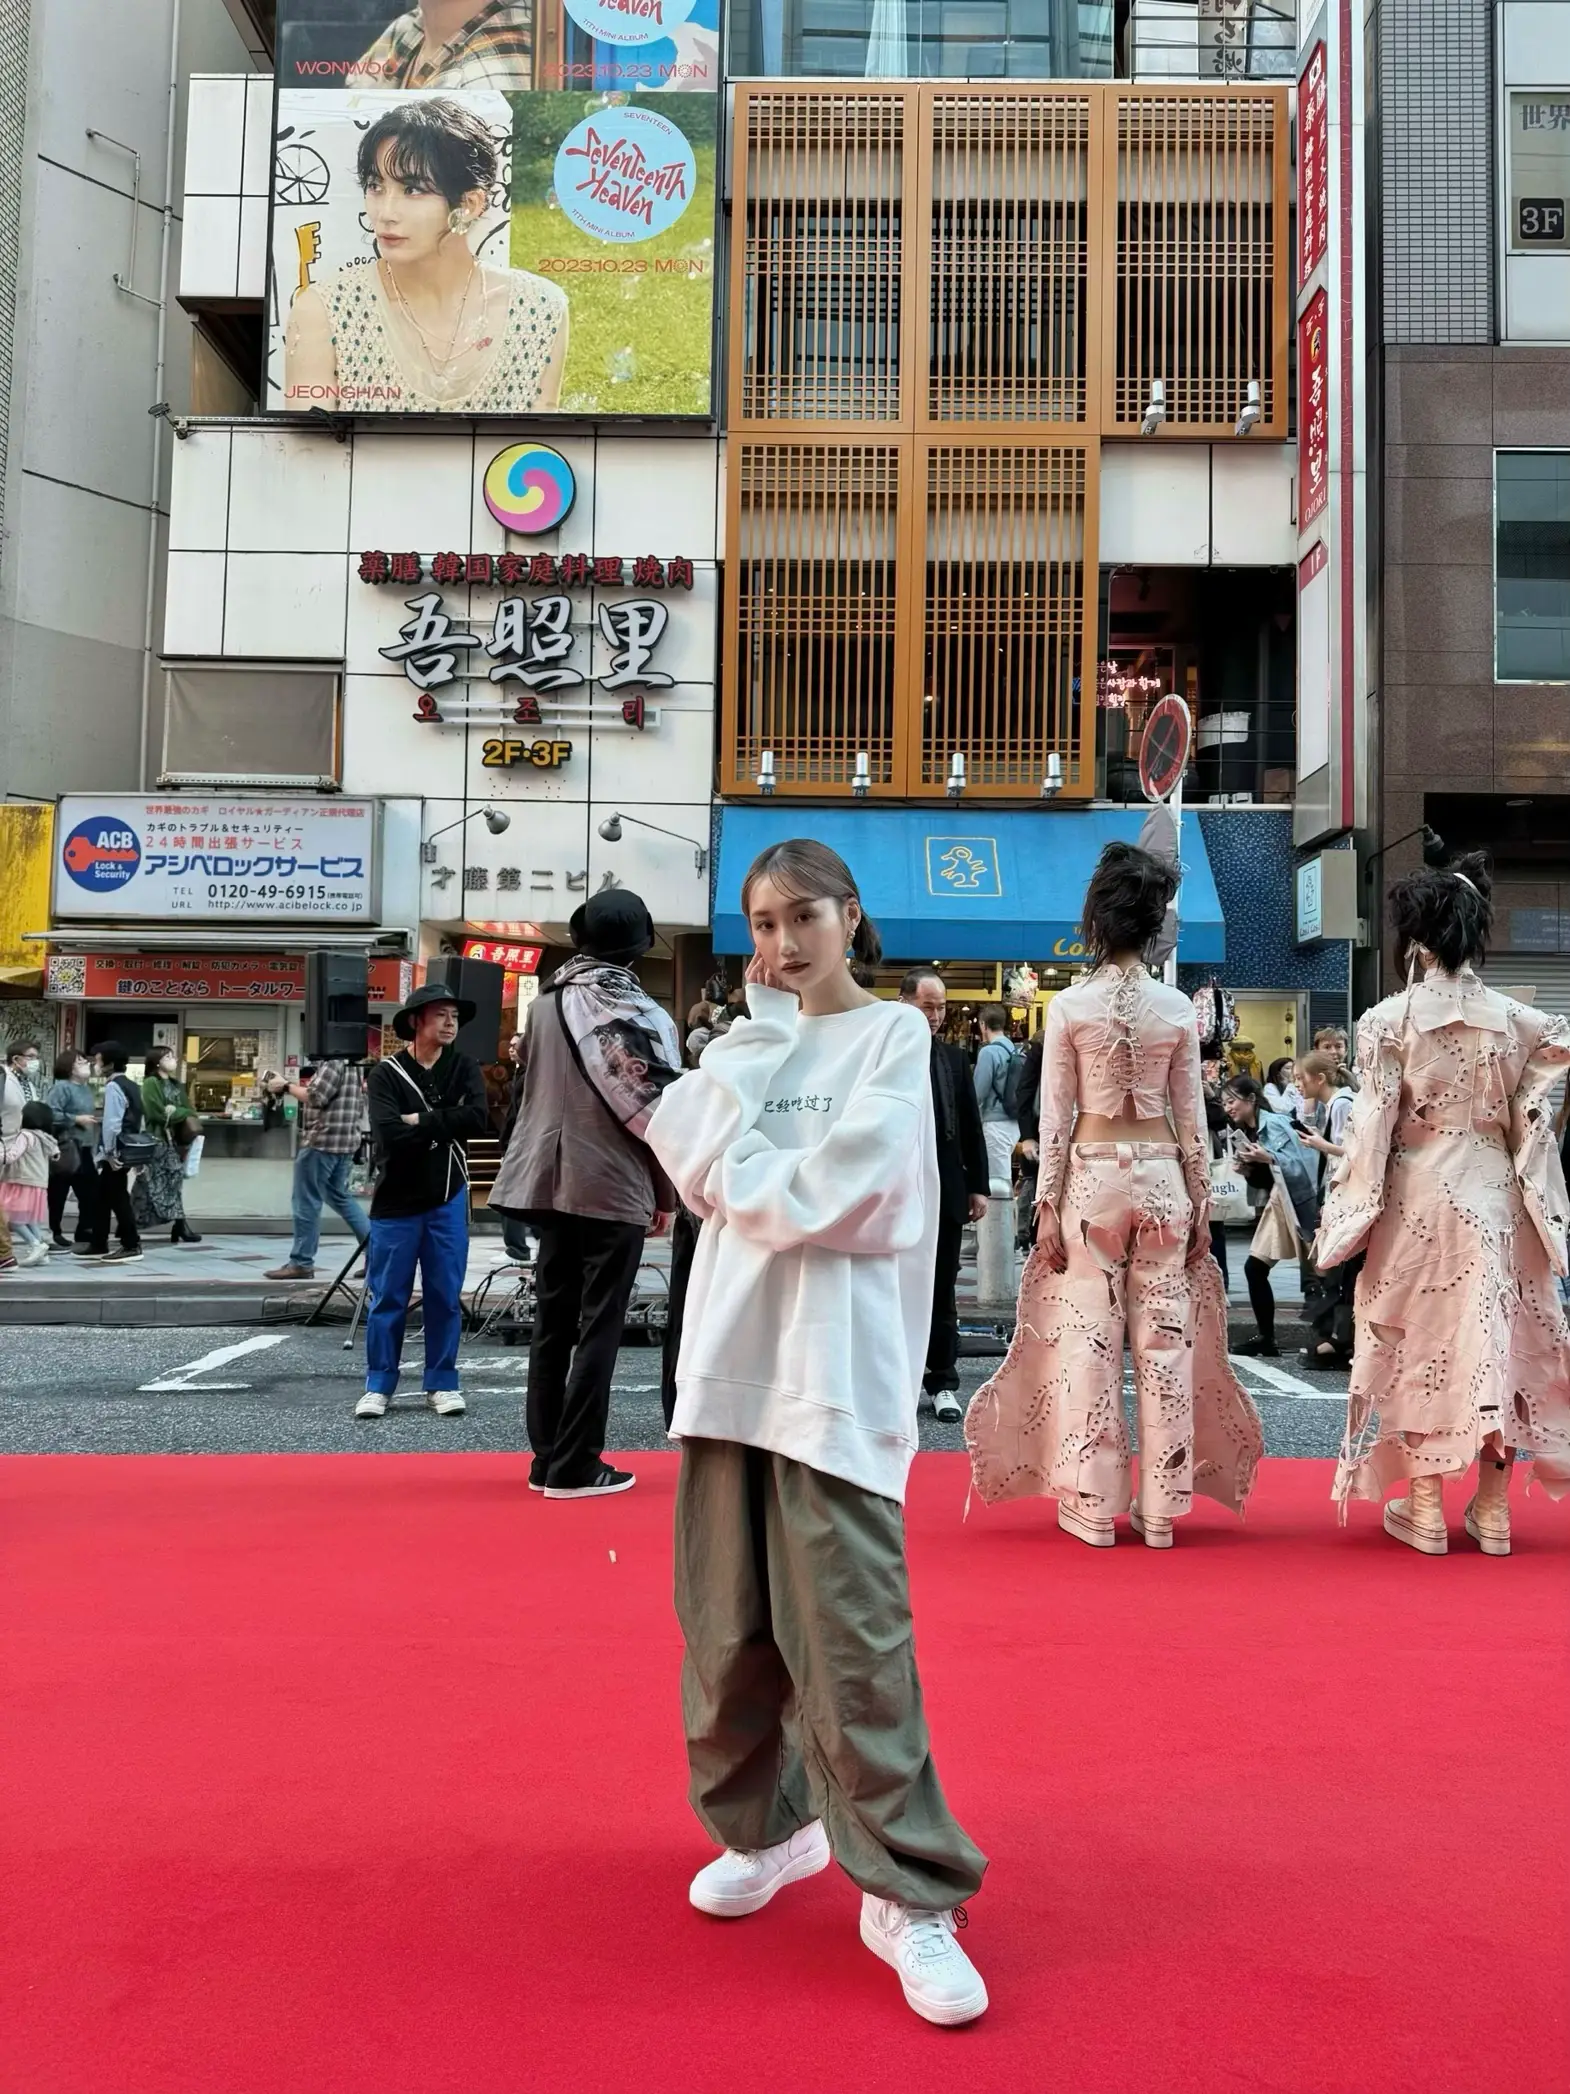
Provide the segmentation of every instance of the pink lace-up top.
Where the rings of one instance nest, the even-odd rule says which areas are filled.
[[[1042,1070],[1038,1203],[1059,1206],[1076,1116],[1081,1113],[1170,1120],[1198,1228],[1209,1226],[1209,1143],[1204,1110],[1197,1022],[1193,1005],[1182,993],[1154,980],[1141,964],[1122,970],[1109,963],[1054,999],[1048,1008]]]

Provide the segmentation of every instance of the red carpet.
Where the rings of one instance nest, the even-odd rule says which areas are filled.
[[[710,1852],[685,1806],[667,1561],[674,1456],[639,1456],[640,1488],[599,1506],[551,1506],[527,1494],[519,1459],[446,1457],[15,1459],[0,1464],[5,1788],[0,2086],[9,2094],[676,2094],[880,2094],[1266,2090],[1536,2094],[1568,2088],[1565,1639],[1570,1509],[1519,1501],[1517,1556],[1423,1561],[1382,1540],[1368,1507],[1337,1531],[1322,1463],[1269,1463],[1246,1532],[1206,1505],[1164,1557],[1125,1544],[1100,1555],[1057,1535],[1038,1506],[961,1518],[959,1457],[918,1462],[910,1518],[920,1647],[940,1766],[961,1817],[994,1860],[968,1939],[993,1991],[993,2012],[968,2032],[931,2031],[904,2010],[894,1978],[856,1942],[854,1890],[832,1870],[745,1923],[705,1922],[684,1903],[687,1876]]]

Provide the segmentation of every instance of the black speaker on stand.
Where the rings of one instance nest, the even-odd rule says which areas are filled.
[[[363,953],[316,951],[307,954],[303,1052],[307,1064],[334,1059],[357,1061],[365,1059],[370,1018],[368,991],[368,961]]]
[[[425,973],[426,985],[436,984],[450,991],[455,998],[473,1002],[476,1016],[460,1028],[454,1043],[458,1050],[483,1065],[499,1061],[505,969],[493,962],[454,956],[441,956],[428,961]]]

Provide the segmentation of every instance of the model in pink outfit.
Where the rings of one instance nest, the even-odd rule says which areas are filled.
[[[1138,955],[1158,932],[1176,880],[1168,864],[1128,845],[1113,845],[1103,854],[1081,916],[1087,941],[1106,962],[1049,1005],[1042,1069],[1036,1247],[1024,1274],[1014,1339],[1002,1370],[977,1393],[965,1422],[975,1487],[987,1503],[1030,1494],[1056,1498],[1060,1526],[1095,1546],[1112,1543],[1114,1518],[1131,1509],[1130,1452],[1123,1411],[1123,1346],[1126,1331],[1133,1360],[1140,1447],[1136,1526],[1150,1546],[1167,1547],[1195,1489],[1240,1511],[1251,1487],[1263,1444],[1258,1414],[1227,1363],[1224,1290],[1209,1248],[1209,1156],[1195,1012],[1185,996],[1152,980]]]
[[[1367,1252],[1355,1295],[1356,1332],[1346,1435],[1333,1491],[1344,1518],[1350,1497],[1380,1501],[1395,1483],[1408,1482],[1407,1495],[1384,1508],[1387,1531],[1425,1554],[1446,1552],[1442,1483],[1479,1463],[1479,1491],[1466,1512],[1466,1529],[1489,1555],[1509,1553],[1508,1490],[1516,1449],[1532,1457],[1536,1478],[1554,1498],[1570,1490],[1570,1335],[1554,1278],[1566,1270],[1566,1189],[1547,1096],[1570,1065],[1570,1023],[1490,991],[1475,974],[1491,921],[1486,863],[1468,859],[1399,883],[1389,898],[1399,954],[1410,970],[1409,987],[1366,1012],[1357,1030],[1360,1084],[1314,1250],[1321,1270]]]

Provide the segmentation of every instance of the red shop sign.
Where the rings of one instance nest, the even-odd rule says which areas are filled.
[[[1299,154],[1298,174],[1299,288],[1305,286],[1327,253],[1330,206],[1326,45],[1318,40],[1301,75],[1298,100]]]
[[[1304,533],[1328,503],[1330,454],[1328,301],[1323,287],[1312,298],[1298,320],[1298,372],[1300,445],[1299,532]]]
[[[303,1001],[305,990],[305,959],[298,955],[57,954],[49,957],[46,993],[53,998],[137,1002],[276,1004]],[[368,966],[368,999],[375,1005],[401,1002],[401,962],[396,959],[373,959]]]
[[[543,947],[478,939],[467,939],[462,942],[461,953],[463,958],[490,962],[502,966],[508,973],[532,975],[537,972],[543,952]]]

